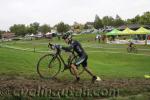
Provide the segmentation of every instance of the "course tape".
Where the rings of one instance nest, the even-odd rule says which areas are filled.
[[[33,47],[33,49],[29,48],[22,48],[13,46],[5,45],[0,44],[0,47],[13,49],[25,51],[35,52],[40,53],[49,53],[53,51],[47,51],[37,50],[36,48],[36,51]],[[106,51],[102,51],[98,50],[100,51],[95,51],[91,50],[93,51],[86,51],[90,53],[98,52],[111,53],[121,54],[124,52],[118,52]],[[142,54],[130,53],[125,53],[123,54],[133,55],[137,55],[146,56],[150,56],[150,55],[146,54]]]

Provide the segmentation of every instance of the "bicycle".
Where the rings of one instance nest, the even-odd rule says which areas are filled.
[[[71,64],[73,63],[77,60],[79,56],[75,55],[75,54],[72,50],[71,54],[72,55],[68,57],[68,61],[66,63],[64,60],[61,55],[61,49],[57,46],[59,45],[54,45],[49,43],[48,47],[56,52],[52,53],[50,53],[45,55],[40,58],[37,64],[37,72],[41,78],[48,79],[52,79],[56,77],[56,76],[61,72],[59,71],[64,72],[64,70],[69,69],[71,74],[74,75],[75,75],[73,69],[72,71]],[[83,68],[78,66],[77,69],[80,76],[84,71],[84,69]],[[62,71],[61,70],[62,64],[64,67]]]
[[[136,47],[137,46],[133,46],[131,47],[127,47],[127,52],[130,53],[137,53],[138,51]]]

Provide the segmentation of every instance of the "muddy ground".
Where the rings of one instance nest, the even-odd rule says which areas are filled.
[[[83,80],[78,83],[74,83],[73,81],[69,80],[60,80],[56,79],[54,80],[34,79],[18,78],[4,77],[0,77],[0,97],[5,97],[12,96],[19,97],[23,96],[32,97],[53,97],[57,98],[66,97],[84,97],[102,98],[111,97],[124,96],[135,95],[143,93],[150,93],[150,79],[137,79],[133,78],[129,79],[106,79],[99,82],[95,82],[94,84],[91,84],[90,80],[83,81]]]

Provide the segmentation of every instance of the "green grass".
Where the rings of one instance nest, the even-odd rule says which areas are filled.
[[[143,75],[149,72],[150,68],[148,67],[149,61],[149,59],[150,57],[140,56],[131,55],[123,54],[117,54],[101,53],[90,53],[89,55],[91,59],[90,61],[89,59],[89,64],[90,62],[91,66],[96,66],[91,68],[99,75],[103,75],[109,77],[121,77],[119,78],[124,77],[143,77]]]
[[[37,59],[38,61],[39,54],[30,52],[23,51],[10,49],[4,48],[0,48],[0,74],[5,75],[23,75],[21,76],[28,75],[34,75],[36,72],[35,67]]]
[[[85,47],[86,50],[89,56],[88,62],[89,66],[89,67],[92,71],[94,73],[99,76],[111,78],[121,78],[142,77],[146,74],[150,74],[150,66],[149,68],[150,62],[149,63],[150,56],[146,55],[150,54],[149,51],[140,51],[139,54],[146,54],[144,55],[127,54],[126,49],[126,45],[118,45],[100,44],[96,43],[94,44],[91,42],[82,42],[83,46],[99,46],[104,48],[97,48]],[[0,74],[3,75],[14,75],[30,77],[32,76],[34,77],[38,77],[37,73],[36,72],[36,66],[37,62],[40,57],[41,56],[45,54],[46,53],[37,53],[12,49],[6,48],[0,48]],[[23,48],[34,48],[33,43],[43,43],[36,46],[36,50],[48,50],[47,45],[48,41],[44,39],[45,40],[42,40],[24,41],[25,43],[22,43],[23,41],[13,42],[7,42],[2,45],[6,45]],[[68,70],[67,72],[61,73],[57,77],[64,78],[72,78]],[[140,46],[139,44],[138,48],[143,48],[148,50],[149,46]],[[82,76],[86,79],[89,78],[85,72]],[[64,43],[57,41],[54,40],[53,43],[59,43],[64,44]],[[98,51],[96,52],[89,52],[91,51]],[[115,49],[110,49],[112,48],[117,48]],[[117,53],[112,53],[115,52]]]
[[[150,56],[150,46],[141,45],[137,45],[138,50],[138,54],[128,54],[126,50],[127,46],[128,45],[116,44],[106,44],[102,43],[100,44],[94,40],[96,35],[94,34],[87,34],[89,35],[82,34],[84,35],[79,35],[72,37],[75,39],[81,42],[81,43],[85,49],[89,56],[88,63],[89,67],[92,71],[94,73],[99,76],[103,77],[114,78],[121,78],[142,77],[146,74],[150,74],[150,66],[149,68],[150,62],[149,63]],[[13,76],[14,75],[18,76],[33,77],[38,77],[37,73],[36,72],[36,65],[38,60],[42,55],[46,54],[46,52],[42,53],[31,52],[35,49],[37,51],[47,51],[49,50],[47,46],[49,41],[48,39],[38,39],[40,40],[24,41],[26,40],[16,41],[6,42],[0,43],[2,46],[6,46],[21,48],[26,48],[31,49],[31,51],[15,50],[15,49],[0,47],[0,74],[3,75],[9,75]],[[66,79],[67,78],[72,78],[68,70],[63,73],[59,73],[58,77]],[[58,41],[58,39],[57,38],[53,38],[50,42],[56,44],[66,45],[63,40]],[[82,76],[86,79],[89,78],[85,72]],[[65,58],[66,60],[66,56],[64,56]],[[62,54],[65,55],[65,53]]]

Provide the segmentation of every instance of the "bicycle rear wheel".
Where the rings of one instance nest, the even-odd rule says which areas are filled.
[[[74,56],[71,60],[69,66],[70,66],[70,70],[69,68],[71,74],[74,75],[75,75],[75,74],[72,68],[71,69],[71,64],[74,64],[78,58],[78,56]],[[77,67],[77,73],[80,75],[84,72],[84,68],[80,65],[78,66]]]
[[[133,46],[133,51],[134,53],[138,53],[138,50],[134,47]]]
[[[47,54],[43,56],[42,56],[39,60],[37,64],[37,72],[41,78],[47,79],[51,79],[57,76],[58,72],[59,73],[61,69],[61,64],[60,59],[52,54]]]

